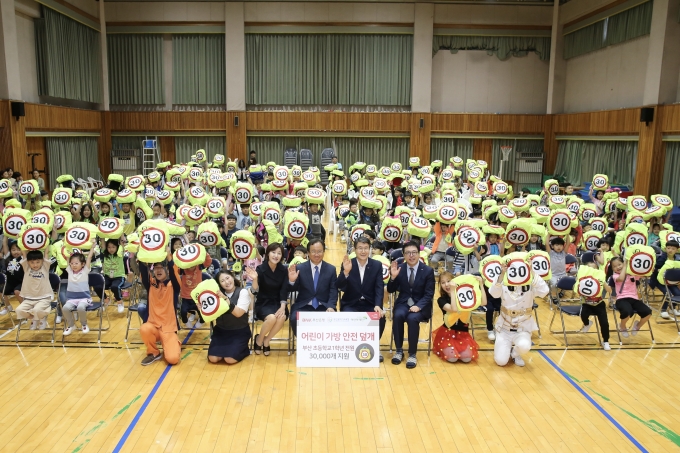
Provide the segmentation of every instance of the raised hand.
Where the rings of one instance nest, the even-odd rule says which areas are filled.
[[[390,269],[391,279],[394,280],[399,277],[400,269],[398,266],[396,261],[393,261],[391,264]]]
[[[299,271],[297,270],[296,269],[296,265],[290,265],[288,269],[288,273],[289,281],[294,283],[297,279],[299,275]]]
[[[348,277],[350,272],[352,268],[352,263],[347,254],[346,254],[343,259],[343,270],[346,277]]]
[[[246,267],[244,271],[248,278],[249,278],[254,281],[258,279],[258,277],[257,272],[253,269],[249,267]]]

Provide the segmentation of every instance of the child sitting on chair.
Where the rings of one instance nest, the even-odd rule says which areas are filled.
[[[92,246],[86,258],[82,253],[74,253],[69,259],[69,265],[65,268],[68,275],[68,282],[66,296],[67,301],[64,305],[62,310],[65,323],[64,336],[71,335],[75,329],[75,323],[73,311],[77,310],[82,329],[82,333],[85,334],[89,332],[87,321],[87,307],[92,304],[89,282],[89,275],[91,268],[91,261],[95,249],[96,237],[92,242]]]
[[[580,315],[584,325],[580,332],[587,333],[594,323],[590,321],[590,316],[595,315],[599,323],[603,341],[602,346],[605,351],[610,351],[609,338],[610,335],[607,311],[607,305],[604,299],[606,295],[611,294],[611,288],[605,284],[604,291],[600,297],[585,297],[584,302],[581,307],[581,311]],[[586,265],[598,270],[599,266],[597,261],[590,261]]]
[[[32,319],[30,330],[34,330],[38,329],[43,330],[48,327],[47,318],[51,310],[51,303],[54,298],[54,294],[49,279],[49,269],[51,265],[50,261],[44,258],[43,252],[39,251],[22,251],[23,258],[21,264],[24,271],[24,275],[20,295],[23,300],[20,305],[16,308],[17,319]]]
[[[643,302],[639,298],[636,284],[639,278],[626,275],[626,265],[624,260],[620,257],[616,257],[611,260],[608,276],[613,276],[616,294],[616,308],[619,313],[620,319],[620,324],[619,328],[622,337],[626,338],[630,336],[627,327],[627,323],[630,317],[636,314],[641,318],[633,324],[631,333],[634,337],[638,332],[650,318],[652,312],[650,308]]]

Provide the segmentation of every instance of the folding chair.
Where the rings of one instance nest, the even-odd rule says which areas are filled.
[[[211,265],[207,270],[208,273],[214,277],[221,269],[221,264],[219,260],[213,258],[212,261]]]
[[[402,249],[395,249],[390,252],[390,260],[393,261],[397,260],[401,258],[403,259],[403,253]]]
[[[610,305],[613,315],[616,328],[615,329],[619,340],[619,344],[622,345],[622,340],[621,333],[619,327],[620,323],[616,317],[616,313],[618,310],[616,306],[616,297],[618,288],[615,285],[619,282],[615,282],[613,276],[608,279],[607,285],[608,284],[612,290],[610,297]],[[642,332],[649,331],[652,343],[653,345],[655,341],[651,323],[647,321],[648,328],[643,330],[639,330],[638,332]],[[635,319],[638,315],[634,313],[630,318],[630,326],[634,325]]]
[[[583,301],[581,297],[561,297],[553,312],[549,328],[552,334],[562,334],[565,342],[565,347],[569,347],[567,335],[576,334],[581,334],[585,335],[595,333],[597,333],[598,339],[598,345],[602,345],[599,323],[594,315],[595,319],[596,332],[583,333],[579,330],[573,331],[568,331],[566,327],[564,315],[580,318]],[[558,289],[564,290],[572,290],[577,280],[573,277],[566,276],[559,280],[557,285]],[[553,324],[558,312],[559,312],[562,325],[562,330],[553,330]]]
[[[8,297],[4,295],[5,288],[6,290],[7,278],[4,273],[0,273],[0,301],[2,302],[3,310],[7,310],[7,314],[12,324],[13,329],[15,327],[15,323],[12,314],[14,312],[13,308],[9,302]]]
[[[678,285],[680,282],[680,269],[669,269],[665,271],[663,278],[664,280],[663,298],[661,308],[664,304],[668,303],[671,315],[675,324],[679,335],[680,333],[680,323],[677,316],[672,312],[680,307],[680,288]],[[657,323],[664,322],[657,318]],[[658,317],[660,316],[660,309]],[[665,322],[671,322],[669,320]]]
[[[578,269],[578,262],[577,258],[573,255],[569,254],[566,254],[565,259],[565,264],[568,265],[572,264],[575,266],[567,273],[575,274]]]
[[[49,275],[49,280],[51,288],[53,292],[53,300],[50,305],[51,305],[50,314],[54,314],[55,318],[53,324],[51,341],[53,344],[55,340],[56,322],[57,311],[56,309],[59,304],[59,300],[58,296],[61,283],[61,278],[57,274],[50,272]],[[15,342],[19,342],[22,320],[17,319],[17,325]],[[23,340],[25,341],[36,342],[40,342],[40,340]]]
[[[300,151],[300,167],[301,167],[303,171],[305,171],[311,166],[313,166],[313,155],[311,150],[307,149],[303,149],[301,150]]]
[[[129,288],[131,288],[130,293],[128,300],[128,304],[126,312],[126,328],[125,337],[124,341],[127,342],[130,329],[131,330],[139,330],[139,328],[131,328],[130,326],[133,313],[138,313],[138,307],[140,299],[140,295],[142,286],[139,276],[135,275],[135,280],[131,283],[125,283],[130,285]],[[141,317],[140,319],[140,327],[141,325]]]
[[[284,165],[290,168],[298,164],[298,153],[297,149],[293,148],[289,148],[284,151]]]
[[[105,280],[103,275],[99,273],[94,273],[92,272],[88,274],[88,282],[90,289],[91,295],[98,295],[100,299],[99,302],[94,302],[86,308],[86,313],[93,312],[97,312],[99,320],[99,327],[89,329],[92,331],[98,331],[98,338],[97,342],[101,343],[101,332],[109,330],[111,325],[106,308],[103,302],[103,289],[105,285]],[[103,329],[103,320],[104,314],[107,320],[107,327]],[[102,288],[102,295],[97,294],[96,289],[98,288]],[[62,335],[62,344],[64,344],[66,336]],[[63,311],[63,307],[59,301],[60,309]]]

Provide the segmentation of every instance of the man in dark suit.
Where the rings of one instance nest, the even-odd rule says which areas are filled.
[[[323,260],[325,249],[324,241],[315,238],[308,242],[309,261],[296,265],[290,266],[288,270],[290,291],[298,293],[295,302],[291,308],[290,319],[292,330],[296,334],[297,311],[321,311],[336,312],[338,293],[336,284],[337,278],[335,266]]]
[[[419,261],[419,246],[411,241],[404,244],[402,248],[405,262],[399,266],[393,260],[390,271],[390,280],[387,285],[388,293],[400,292],[394,304],[393,315],[393,330],[396,352],[392,359],[392,364],[399,365],[403,359],[404,321],[408,326],[409,355],[406,365],[409,369],[416,367],[417,363],[416,355],[420,330],[420,323],[429,320],[432,315],[432,307],[435,288],[434,270]]]
[[[382,274],[382,263],[369,258],[371,247],[370,239],[360,236],[354,243],[356,258],[351,260],[345,255],[340,274],[337,281],[338,288],[343,294],[340,305],[340,310],[347,312],[376,312],[381,316],[379,322],[379,338],[381,337],[385,327],[385,321],[383,309],[384,285]],[[383,362],[383,357],[380,353],[380,361]]]

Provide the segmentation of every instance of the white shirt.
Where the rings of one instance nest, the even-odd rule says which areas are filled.
[[[493,297],[501,299],[502,306],[510,310],[532,309],[535,297],[543,298],[548,294],[549,288],[543,279],[535,275],[527,292],[522,292],[522,287],[517,287],[512,291],[500,281],[497,282],[489,288],[489,294]],[[495,326],[497,331],[504,329],[517,329],[518,332],[530,332],[539,329],[532,314],[531,310],[527,310],[525,315],[514,317],[507,315],[502,312],[498,317]]]
[[[314,278],[315,270],[316,267],[318,267],[318,270],[319,276],[320,278],[321,268],[323,261],[318,264],[315,264],[310,261],[310,265],[312,277],[312,279]]]
[[[250,293],[247,289],[243,288],[240,293],[236,305],[239,309],[240,308],[246,312],[248,312],[250,305]],[[227,297],[229,298],[233,296],[234,292],[230,292],[232,293],[227,293]]]
[[[360,280],[362,284],[366,267],[368,263],[368,261],[367,259],[363,267],[357,259],[357,263],[360,275]]]

